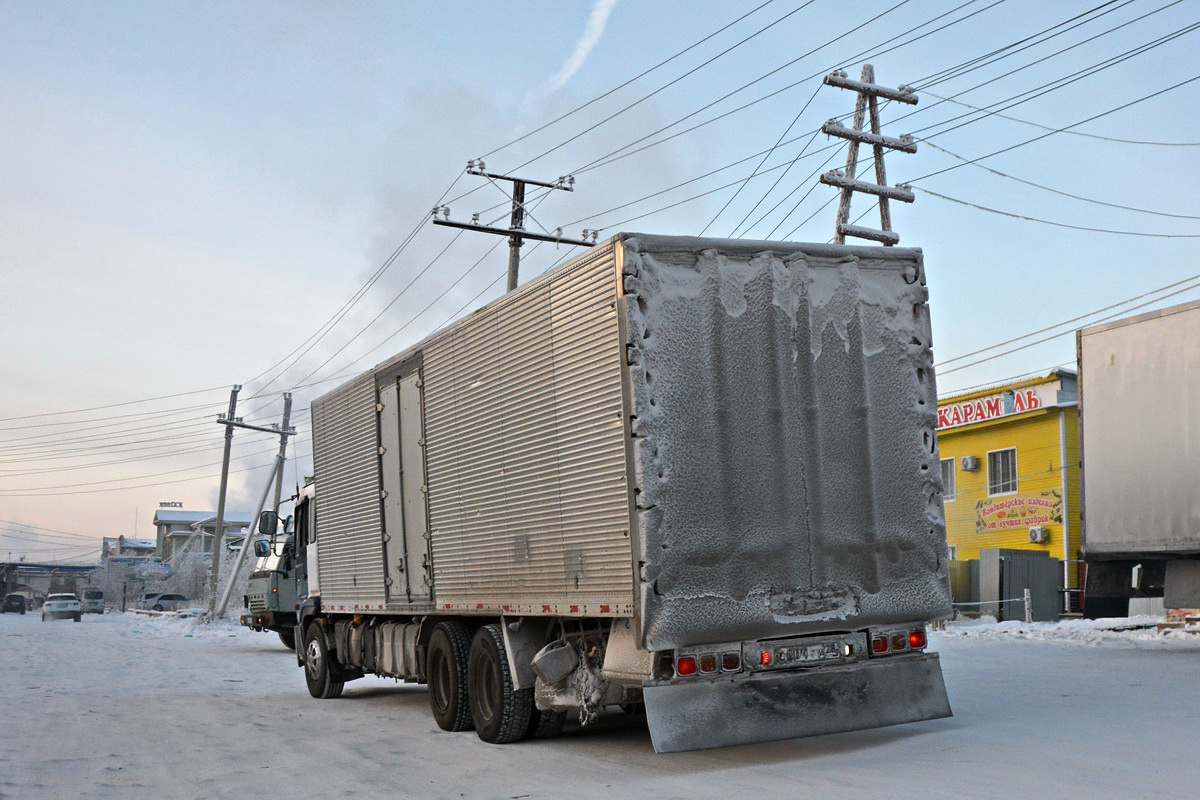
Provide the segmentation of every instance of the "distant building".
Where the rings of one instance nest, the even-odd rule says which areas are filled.
[[[57,592],[76,593],[83,587],[93,582],[97,569],[96,565],[65,564],[50,562],[0,562],[0,593],[20,593],[30,597],[43,597],[48,594]]]
[[[194,511],[172,508],[158,508],[154,518],[156,529],[155,549],[162,561],[169,562],[186,547],[191,552],[211,552],[212,536],[216,533],[216,513],[212,511]],[[224,540],[227,545],[239,545],[244,537],[242,529],[251,525],[252,514],[245,512],[226,512],[223,527]]]
[[[1078,587],[1077,570],[1081,540],[1081,504],[1077,374],[1065,369],[938,400],[938,434],[947,536],[951,558],[963,560],[980,558],[980,550],[994,548],[1041,551],[1063,561],[1064,586]]]
[[[157,542],[153,539],[136,539],[119,536],[117,537],[104,537],[102,541],[101,558],[106,559],[112,556],[128,555],[133,556],[152,556],[157,554]]]

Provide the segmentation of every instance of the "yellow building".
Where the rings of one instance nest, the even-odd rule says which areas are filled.
[[[1063,561],[1067,587],[1078,587],[1076,564],[1081,546],[1079,444],[1076,373],[1062,369],[1046,375],[938,400],[938,435],[948,541],[953,559],[977,559],[982,548],[1041,550]]]

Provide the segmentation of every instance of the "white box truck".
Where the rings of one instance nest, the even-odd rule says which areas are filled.
[[[1200,301],[1182,304],[1077,331],[1082,449],[1084,557],[1086,568],[1084,613],[1089,617],[1125,616],[1130,597],[1163,597],[1167,609],[1200,609],[1200,492],[1196,478],[1200,447]]]
[[[926,623],[951,615],[936,438],[936,401],[926,289],[920,250],[628,234],[615,236],[314,401],[312,408],[315,497],[296,525],[297,562],[306,565],[296,653],[314,697],[337,697],[346,681],[370,673],[428,684],[432,714],[444,730],[475,730],[489,743],[553,735],[570,711],[586,723],[608,705],[645,710],[654,747],[662,753],[882,726],[951,715],[937,655],[927,650]]]

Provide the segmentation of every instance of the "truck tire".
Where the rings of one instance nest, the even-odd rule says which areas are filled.
[[[510,743],[525,738],[529,730],[533,704],[533,688],[515,690],[504,644],[502,630],[498,624],[488,624],[477,631],[471,646],[468,670],[468,696],[473,720],[479,737],[486,742],[498,744]]]
[[[535,706],[531,712],[530,722],[526,732],[526,738],[537,739],[556,737],[561,734],[566,720],[566,711],[539,710]]]
[[[282,629],[278,631],[278,636],[282,644],[290,650],[295,650],[295,629],[291,628],[286,629]]]
[[[468,664],[471,646],[471,636],[468,628],[460,622],[448,621],[439,623],[433,629],[427,651],[427,679],[431,712],[440,728],[447,731],[463,731],[472,729],[473,724],[470,706],[468,702]]]
[[[344,681],[334,679],[337,665],[333,663],[333,655],[328,646],[320,623],[313,623],[308,626],[305,638],[305,677],[309,692],[316,699],[330,699],[340,697],[344,688]]]

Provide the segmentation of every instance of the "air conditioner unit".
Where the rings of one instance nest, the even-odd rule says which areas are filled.
[[[1049,530],[1044,526],[1033,526],[1028,529],[1030,543],[1043,544],[1049,542]]]
[[[980,468],[980,461],[979,457],[973,456],[966,456],[961,458],[961,468],[965,471],[978,471]]]

